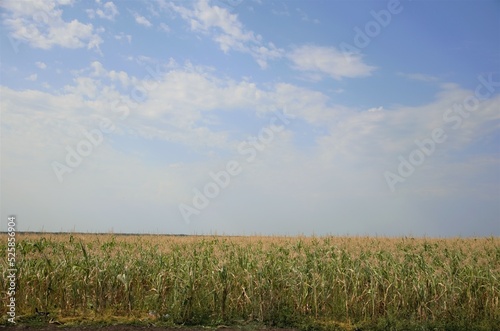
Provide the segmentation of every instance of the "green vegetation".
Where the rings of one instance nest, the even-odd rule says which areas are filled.
[[[353,238],[322,237],[318,238],[238,237],[187,237],[88,235],[38,235],[18,234],[16,309],[20,321],[35,320],[35,310],[50,312],[50,320],[59,322],[92,321],[96,323],[115,321],[150,323],[161,325],[240,325],[255,324],[315,330],[494,330],[500,323],[500,238],[469,239]],[[2,323],[6,323],[6,306],[1,304]],[[0,266],[2,274],[6,274],[7,264],[5,258]],[[4,294],[8,286],[4,276],[0,287]],[[0,247],[6,253],[7,245],[3,242]]]

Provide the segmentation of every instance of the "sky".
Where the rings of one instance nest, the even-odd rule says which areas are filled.
[[[450,237],[455,236],[500,236],[500,1],[455,1],[229,0],[157,1],[0,0],[1,213],[3,232],[9,215],[17,215],[17,231],[259,235],[345,235]]]

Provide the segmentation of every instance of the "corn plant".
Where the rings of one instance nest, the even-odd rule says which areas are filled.
[[[169,324],[208,325],[257,323],[275,326],[316,327],[330,328],[343,326],[347,329],[356,325],[387,328],[403,321],[412,325],[473,329],[487,329],[500,324],[500,242],[499,238],[455,239],[297,237],[293,238],[267,237],[200,237],[92,235],[51,235],[20,234],[17,249],[18,287],[16,293],[17,311],[20,316],[31,316],[36,311],[46,311],[57,319],[74,318],[100,320],[123,316],[135,320]],[[4,276],[0,284],[3,292],[9,286]],[[7,264],[4,260],[0,266],[2,274],[6,274]],[[2,304],[0,311],[6,317],[6,307]],[[5,252],[6,242],[0,248]]]

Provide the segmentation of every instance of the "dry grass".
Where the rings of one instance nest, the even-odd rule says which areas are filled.
[[[449,329],[474,329],[489,330],[495,325],[500,325],[500,238],[442,239],[420,238],[326,237],[225,237],[203,236],[181,237],[149,235],[140,236],[61,234],[18,234],[17,251],[18,287],[16,294],[18,315],[32,315],[36,307],[60,319],[104,320],[120,316],[169,324],[202,324],[206,325],[260,323],[268,325],[347,330],[355,327],[387,329],[400,327],[421,326]],[[7,268],[5,260],[1,266],[3,274]],[[2,292],[8,284],[3,276]],[[0,310],[5,317],[6,308],[3,304]],[[2,250],[6,251],[6,243],[2,243]]]

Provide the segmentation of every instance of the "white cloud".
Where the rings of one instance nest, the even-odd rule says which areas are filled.
[[[38,61],[35,63],[38,68],[42,69],[46,69],[47,67],[47,65],[43,62]]]
[[[216,111],[235,111],[252,108],[259,117],[275,109],[283,109],[313,127],[324,128],[327,134],[316,137],[321,146],[325,146],[325,155],[385,155],[389,153],[402,152],[413,144],[414,137],[424,137],[435,128],[443,125],[443,111],[450,107],[450,102],[464,100],[466,92],[453,85],[445,85],[434,103],[420,107],[400,107],[388,110],[378,106],[363,110],[354,109],[333,103],[331,98],[323,93],[287,83],[279,83],[262,88],[251,82],[217,78],[210,69],[189,65],[180,67],[172,61],[160,67],[150,63],[143,64],[151,68],[143,77],[133,77],[122,71],[107,70],[101,63],[96,61],[86,71],[82,71],[75,79],[75,85],[67,86],[66,91],[85,100],[85,106],[102,113],[116,100],[127,98],[138,105],[131,109],[135,119],[126,122],[130,130],[140,136],[181,143],[187,146],[197,146],[202,143],[226,149],[234,143],[223,129],[212,129],[210,124]],[[493,120],[495,112],[484,102],[482,115],[464,122],[465,133],[480,132],[478,128],[482,122]],[[131,90],[141,91],[141,101],[133,100]],[[472,139],[462,135],[463,143]],[[153,78],[150,73],[156,71]]]
[[[6,10],[2,15],[3,23],[10,31],[11,36],[15,39],[28,43],[31,47],[45,49],[49,49],[55,46],[59,46],[67,48],[81,48],[86,46],[89,49],[95,48],[98,49],[102,41],[99,35],[99,31],[95,30],[92,24],[84,24],[75,19],[71,21],[64,21],[62,17],[62,11],[58,5],[66,5],[70,2],[57,2],[50,0],[30,2],[10,0],[1,1],[0,5]]]
[[[102,18],[113,20],[116,15],[118,15],[119,12],[117,8],[113,2],[106,2],[103,7],[104,9],[104,11],[100,10],[97,11],[97,15]]]
[[[293,68],[297,70],[312,74],[327,75],[335,79],[339,80],[345,77],[351,78],[369,76],[377,68],[363,63],[361,56],[356,54],[345,54],[339,51],[334,47],[326,47],[310,45],[304,45],[293,50],[288,56],[292,63]]]
[[[171,8],[180,15],[183,19],[189,23],[191,30],[203,33],[210,36],[216,41],[223,52],[236,51],[250,54],[256,60],[260,67],[265,68],[268,61],[279,58],[283,56],[283,50],[278,48],[272,43],[263,44],[261,36],[245,29],[236,14],[230,13],[227,9],[216,6],[210,6],[207,0],[199,0],[192,9],[171,4]]]
[[[103,6],[100,1],[95,1],[98,3],[99,7],[98,9],[89,9],[86,11],[89,17],[91,18],[95,18],[96,14],[99,18],[106,19],[112,21],[114,21],[115,17],[119,14],[119,12],[116,6],[113,2],[106,2]]]
[[[377,107],[374,107],[367,110],[369,112],[376,112],[383,111],[383,107],[381,106]]]
[[[171,31],[170,27],[166,24],[162,22],[159,25],[159,29],[164,32],[167,33],[169,33]]]
[[[152,25],[150,21],[143,16],[142,16],[137,13],[133,13],[135,20],[137,23],[146,27],[151,27]]]
[[[319,143],[326,156],[333,160],[341,158],[355,159],[361,162],[378,162],[382,165],[397,167],[398,156],[408,154],[415,146],[415,139],[421,140],[432,137],[433,130],[440,128],[444,130],[448,136],[447,140],[437,149],[445,149],[450,153],[463,150],[468,146],[498,129],[498,122],[500,115],[495,107],[500,101],[500,95],[480,103],[477,110],[468,114],[468,118],[462,118],[460,127],[453,128],[455,121],[449,121],[450,116],[445,116],[445,112],[449,111],[455,105],[460,105],[475,92],[462,89],[455,85],[445,85],[437,95],[434,101],[426,105],[411,107],[400,106],[387,109],[380,107],[371,108],[366,111],[360,111],[349,114],[345,113],[341,120],[329,123],[329,134],[318,139]],[[447,155],[436,152],[430,159],[438,159]]]
[[[424,106],[383,108],[378,105],[365,110],[350,109],[332,104],[332,100],[323,93],[285,83],[270,85],[263,88],[252,82],[219,78],[207,69],[191,66],[179,67],[172,63],[160,68],[155,82],[149,77],[133,77],[105,68],[100,62],[93,62],[90,67],[77,73],[74,82],[55,94],[29,90],[18,91],[0,86],[2,98],[2,172],[6,187],[13,194],[2,201],[11,208],[28,203],[39,216],[48,219],[51,213],[65,216],[76,215],[75,224],[86,218],[95,219],[87,207],[89,203],[101,222],[84,223],[93,230],[107,231],[99,227],[114,225],[122,231],[132,231],[132,212],[160,215],[162,220],[144,224],[146,231],[162,225],[166,216],[175,221],[168,225],[169,230],[186,231],[177,209],[178,203],[191,201],[193,187],[201,188],[210,179],[208,172],[217,171],[230,159],[239,160],[244,168],[242,174],[232,179],[230,186],[193,222],[196,230],[207,232],[216,228],[235,233],[255,230],[255,224],[267,216],[274,221],[258,223],[259,230],[268,233],[279,232],[285,223],[291,234],[313,230],[319,233],[334,231],[365,234],[383,228],[386,232],[403,219],[406,224],[400,228],[407,232],[422,229],[417,208],[423,197],[452,197],[471,188],[483,194],[496,191],[495,182],[486,180],[498,171],[498,158],[473,155],[457,160],[453,151],[461,151],[497,129],[499,97],[483,101],[458,130],[448,132],[450,137],[402,187],[398,197],[391,196],[381,174],[396,167],[398,155],[406,155],[414,146],[413,140],[425,138],[432,129],[443,125],[442,113],[454,103],[459,103],[474,92],[462,89],[452,84],[444,85],[434,101]],[[212,128],[208,123],[222,111],[231,111],[233,117],[245,109],[255,109],[254,120],[274,108],[284,108],[297,117],[250,165],[236,151],[235,146],[249,135],[257,135],[259,127],[245,131],[244,120],[233,125],[242,135],[233,138],[223,129]],[[72,174],[67,174],[64,184],[59,184],[50,166],[52,161],[64,162],[66,146],[75,146],[83,137],[82,131],[96,129],[103,117],[111,118],[117,127]],[[112,110],[116,101],[131,96],[130,90],[148,86],[146,98],[130,108],[130,116],[119,120]],[[312,147],[305,152],[295,138],[305,129],[326,128],[313,136]],[[181,145],[184,152],[211,156],[194,160],[185,160],[179,151],[169,154],[172,145]],[[158,157],[169,157],[156,163],[148,152],[152,140],[161,143],[162,152]],[[118,91],[114,83],[121,79],[129,85],[126,91]],[[46,223],[55,230],[72,228],[62,223]],[[211,148],[224,149],[224,157],[208,154]],[[122,142],[123,138],[144,142],[135,147]],[[40,226],[31,215],[26,218],[31,226]],[[237,217],[240,222],[234,226],[223,222]],[[340,220],[333,231],[330,222],[332,218]],[[121,223],[105,223],[103,219],[119,219]],[[127,205],[126,215],[121,215],[120,205]],[[71,200],[77,211],[65,207]],[[27,132],[23,139],[17,139],[20,131]],[[248,208],[249,202],[260,208]],[[303,220],[307,217],[311,219],[305,226]]]
[[[269,103],[279,105],[285,108],[288,112],[314,126],[322,126],[337,120],[341,116],[348,111],[348,108],[338,105],[331,105],[331,101],[328,96],[320,92],[286,83],[278,83],[273,91],[269,92]]]
[[[207,143],[224,149],[233,144],[224,130],[209,127],[215,112],[252,109],[257,117],[264,115],[275,109],[284,109],[313,128],[320,127],[325,128],[325,133],[316,138],[325,155],[378,155],[382,158],[402,152],[413,146],[414,139],[428,136],[433,129],[448,125],[443,119],[444,112],[454,104],[461,104],[471,93],[452,84],[445,84],[434,102],[423,106],[413,107],[400,106],[387,109],[378,105],[363,110],[354,109],[333,103],[331,98],[323,93],[287,83],[279,83],[262,87],[252,82],[218,78],[209,69],[188,64],[182,67],[171,61],[159,67],[146,63],[150,70],[144,72],[144,77],[134,77],[123,71],[108,70],[100,62],[94,61],[89,67],[76,73],[73,84],[65,86],[60,97],[41,93],[36,96],[42,100],[36,104],[46,104],[42,97],[47,98],[52,104],[64,103],[76,116],[80,110],[85,109],[84,115],[109,113],[116,101],[122,99],[129,99],[135,106],[130,108],[132,115],[124,125],[130,125],[129,129],[142,136],[154,137],[193,146]],[[458,149],[497,127],[494,123],[500,118],[495,107],[497,98],[482,102],[477,110],[462,120],[460,130],[456,130],[457,138],[447,144],[453,148]],[[132,91],[142,91],[140,100],[134,100]],[[37,79],[37,74],[25,78],[33,81]]]
[[[127,40],[129,44],[130,44],[132,40],[132,36],[128,34],[123,34],[125,33],[121,32],[120,33],[114,36],[116,40],[121,40],[119,41],[126,40]]]
[[[36,81],[37,79],[37,74],[35,73],[31,75],[27,77],[26,76],[26,80],[31,81]]]

